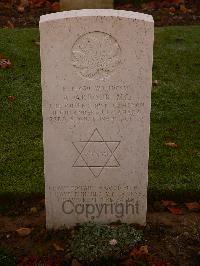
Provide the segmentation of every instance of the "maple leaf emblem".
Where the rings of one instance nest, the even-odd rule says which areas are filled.
[[[100,80],[110,76],[111,73],[118,67],[121,62],[121,50],[117,42],[111,35],[101,32],[92,32],[84,35],[79,38],[75,43],[72,49],[72,63],[75,68],[77,68],[81,76],[91,79],[96,79]]]

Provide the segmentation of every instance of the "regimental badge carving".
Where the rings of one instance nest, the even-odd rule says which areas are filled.
[[[120,47],[118,43],[112,36],[108,34],[103,32],[95,31],[96,32],[91,32],[84,35],[77,39],[75,43],[72,48],[72,63],[74,67],[78,70],[78,72],[82,77],[90,79],[101,80],[110,77],[111,73],[115,71],[121,63],[121,51]]]
[[[90,137],[87,141],[72,142],[75,148],[78,153],[78,155],[72,167],[87,168],[90,170],[94,177],[99,177],[105,168],[121,167],[120,166],[120,164],[115,155],[115,153],[118,148],[120,144],[120,141],[108,141],[104,140],[104,139],[97,128],[92,132],[92,133]]]

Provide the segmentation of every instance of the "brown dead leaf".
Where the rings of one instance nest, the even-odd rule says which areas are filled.
[[[36,207],[32,207],[31,209],[30,207],[30,212],[33,214],[37,213],[38,211]]]
[[[177,6],[177,8],[180,4],[184,3],[184,0],[166,0],[162,1],[159,1],[159,8],[167,8],[171,6]]]
[[[52,256],[47,257],[45,256],[31,255],[27,255],[29,256],[21,256],[18,261],[18,266],[51,266],[59,266],[63,263],[61,263],[61,258],[56,258]]]
[[[25,9],[25,8],[29,6],[29,1],[27,0],[21,0],[20,3],[20,4],[17,8],[18,12],[20,13],[24,13]]]
[[[131,4],[121,4],[120,7],[120,9],[127,10],[129,10],[133,8],[133,5]]]
[[[146,10],[149,9],[147,10],[152,10],[158,8],[158,6],[157,2],[153,1],[150,1],[150,2],[142,4],[141,8],[142,6],[142,9]]]
[[[42,205],[45,205],[45,199],[41,199],[40,202]]]
[[[40,42],[38,41],[36,41],[35,44],[36,46],[40,46]]]
[[[18,12],[20,13],[24,13],[25,9],[23,5],[22,7],[21,5],[17,7]]]
[[[20,228],[16,230],[16,231],[18,235],[23,237],[26,236],[31,235],[29,234],[33,231],[32,230],[31,228]]]
[[[53,243],[53,245],[56,251],[64,251],[64,248],[59,245],[60,244]]]
[[[173,201],[166,200],[162,200],[161,202],[163,206],[164,206],[173,214],[178,215],[182,214],[182,210],[180,208],[176,207],[174,207],[178,204]]]
[[[10,102],[14,102],[16,100],[16,96],[8,96],[8,101]]]
[[[134,266],[133,261],[133,260],[129,258],[125,260],[124,260],[122,264],[124,266]]]
[[[133,250],[130,252],[130,256],[132,259],[141,257],[148,254],[148,246],[146,245],[144,246],[142,246],[131,249]]]
[[[199,211],[200,209],[200,204],[197,202],[192,202],[188,203],[185,203],[186,207],[191,211]]]
[[[9,59],[7,59],[3,58],[5,59],[0,59],[0,69],[3,69],[10,68],[12,65]]]
[[[51,10],[54,12],[59,12],[60,10],[60,3],[58,2],[54,2],[51,6]]]
[[[46,0],[29,0],[29,1],[31,8],[39,8],[45,5],[46,4]]]
[[[170,13],[176,13],[176,11],[175,7],[170,7],[169,10]]]
[[[156,256],[149,256],[147,259],[147,265],[152,266],[173,266],[168,262],[167,262],[160,258]]]
[[[182,214],[182,210],[180,208],[174,207],[167,207],[167,208],[172,214],[177,215],[181,215]]]
[[[175,206],[178,205],[173,201],[166,200],[162,200],[161,202],[163,206],[167,207],[172,206],[170,207]]]
[[[157,86],[159,83],[159,81],[158,80],[154,80],[153,82],[153,86]]]
[[[5,56],[2,54],[0,54],[0,59],[5,59]]]
[[[167,142],[166,141],[165,146],[173,148],[178,148],[178,145],[176,143],[172,142]]]
[[[15,27],[13,23],[9,20],[8,19],[6,27],[12,29],[16,28]]]
[[[73,258],[71,265],[72,266],[81,266],[81,264],[78,260],[74,259]]]
[[[188,13],[189,11],[190,10],[186,8],[184,4],[181,4],[180,7],[180,11],[183,13]]]
[[[153,0],[155,1],[146,1],[147,3],[142,4],[142,8],[145,9],[153,9],[168,8],[172,6],[173,5],[178,7],[179,5],[184,3],[184,0],[169,0],[157,1]]]
[[[20,6],[27,7],[29,6],[29,0],[21,0],[20,2]]]

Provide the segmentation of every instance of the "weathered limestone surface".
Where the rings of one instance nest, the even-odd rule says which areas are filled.
[[[40,21],[43,106],[44,150],[47,228],[58,228],[88,221],[107,223],[119,220],[123,222],[145,224],[146,220],[147,200],[148,166],[150,119],[154,26],[152,17],[148,15],[124,11],[108,10],[82,10],[63,12],[42,16]]]
[[[60,0],[61,11],[62,10],[69,10],[86,9],[107,9],[105,8],[112,9],[113,7],[113,0]]]

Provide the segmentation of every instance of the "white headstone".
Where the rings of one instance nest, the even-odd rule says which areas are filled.
[[[43,105],[44,149],[46,197],[46,215],[48,228],[57,228],[90,221],[107,223],[119,220],[128,223],[136,223],[144,225],[146,221],[147,199],[148,167],[152,72],[154,27],[152,16],[132,12],[112,10],[82,10],[65,12],[42,16],[40,22]]]

